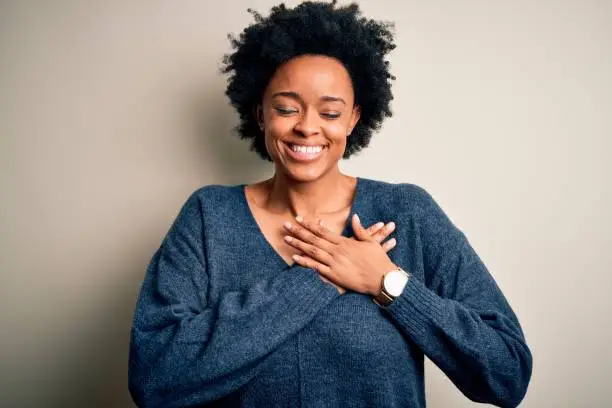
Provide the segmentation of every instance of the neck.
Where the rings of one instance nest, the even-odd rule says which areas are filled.
[[[304,182],[296,181],[278,172],[270,179],[266,181],[267,199],[266,207],[276,213],[290,213],[294,216],[299,215],[306,217],[318,217],[325,214],[330,214],[342,211],[351,205],[356,181],[355,178],[342,174],[339,170],[314,181]]]

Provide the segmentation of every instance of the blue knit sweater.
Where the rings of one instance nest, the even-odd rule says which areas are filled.
[[[469,399],[505,407],[517,406],[525,394],[532,370],[532,359],[516,317],[496,283],[466,239],[424,189],[411,184],[394,184],[359,178],[351,212],[358,213],[364,226],[379,221],[396,221],[397,246],[389,254],[393,262],[413,274],[401,295],[387,308],[378,307],[369,296],[351,291],[340,295],[336,288],[321,280],[315,271],[296,265],[289,266],[265,239],[249,208],[244,193],[244,185],[228,186],[213,185],[199,188],[187,200],[150,263],[137,302],[131,336],[129,367],[129,388],[134,401],[141,407],[182,407],[201,406],[224,407],[425,407],[424,376],[424,355],[433,361]],[[353,236],[349,222],[342,235]]]

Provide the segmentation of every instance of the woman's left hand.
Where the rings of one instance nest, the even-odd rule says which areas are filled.
[[[323,276],[341,287],[357,292],[375,296],[379,292],[383,274],[397,268],[390,259],[385,250],[365,229],[361,224],[356,213],[351,220],[356,239],[348,238],[329,230],[323,223],[304,220],[300,217],[296,217],[297,224],[286,223],[285,227],[290,234],[284,237],[288,244],[301,251],[305,256],[294,255],[295,262],[305,267],[315,269]]]

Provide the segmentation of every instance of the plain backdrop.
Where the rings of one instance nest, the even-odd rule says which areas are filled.
[[[183,1],[14,1],[0,1],[0,407],[133,407],[127,391],[127,353],[133,309],[146,266],[188,195],[202,185],[246,183],[272,175],[271,165],[258,159],[232,131],[237,119],[224,94],[225,78],[218,73],[222,56],[230,50],[227,33],[238,33],[254,19],[245,11],[249,6],[265,14],[276,2],[268,0]],[[341,164],[348,174],[395,182],[412,182],[427,189],[472,243],[518,314],[534,357],[533,379],[522,407],[610,407],[611,352],[612,194],[612,2],[576,0],[359,1],[367,17],[396,22],[397,49],[389,57],[395,75],[393,115],[362,154]],[[426,363],[428,407],[474,407],[431,362]]]

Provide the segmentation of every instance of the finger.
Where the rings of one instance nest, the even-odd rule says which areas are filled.
[[[395,229],[395,223],[393,222],[389,222],[389,223],[385,225],[385,227],[381,229],[376,233],[371,236],[379,243],[385,240]]]
[[[299,250],[304,254],[316,261],[322,263],[326,265],[330,265],[332,260],[330,254],[324,250],[314,245],[304,242],[297,238],[287,234],[284,238],[287,243],[291,246]]]
[[[387,252],[391,251],[396,245],[396,240],[395,238],[391,238],[383,244],[382,243],[382,248]]]
[[[376,233],[380,231],[385,225],[383,222],[379,222],[377,223],[372,225],[366,229],[367,232],[373,237],[374,237]],[[354,239],[354,237],[350,237],[353,239]],[[383,237],[381,240],[384,239]]]
[[[382,222],[379,222],[367,228],[367,232],[371,235],[373,235],[380,231],[380,229],[384,227],[386,225]]]
[[[352,224],[353,230],[355,233],[355,235],[359,240],[364,241],[371,241],[373,240],[361,224],[358,214],[354,214],[352,218]]]
[[[300,255],[294,255],[292,258],[295,262],[304,267],[312,269],[327,277],[331,272],[329,267],[315,260],[308,256]]]
[[[334,244],[338,244],[341,240],[342,236],[330,230],[322,220],[312,222],[307,220],[300,216],[296,216],[296,221],[304,228],[308,231],[317,236],[329,242]]]
[[[327,252],[331,252],[335,244],[325,239],[314,234],[308,229],[303,227],[299,224],[293,224],[287,221],[284,225],[285,229],[291,233],[291,235],[303,242],[310,244],[323,250]]]

